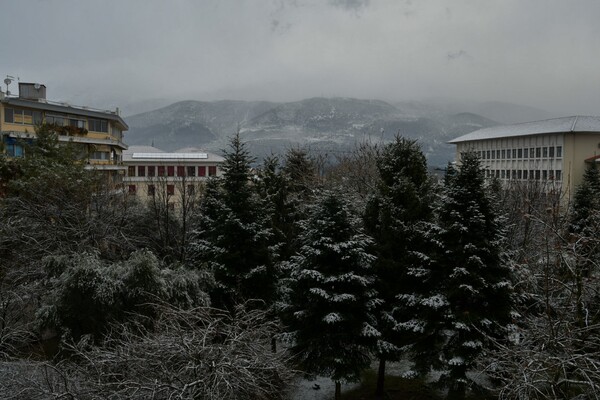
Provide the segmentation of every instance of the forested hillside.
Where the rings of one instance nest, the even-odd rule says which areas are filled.
[[[156,110],[125,118],[131,129],[126,136],[127,143],[135,145],[153,145],[168,151],[187,146],[202,147],[215,153],[226,147],[228,137],[238,130],[250,150],[260,159],[272,154],[280,153],[294,146],[309,146],[314,154],[326,154],[330,156],[346,152],[365,140],[388,143],[398,134],[417,140],[422,147],[430,166],[445,166],[454,156],[453,147],[445,143],[449,140],[472,131],[498,124],[493,121],[472,113],[445,113],[431,107],[397,106],[378,100],[366,100],[347,98],[312,98],[294,102],[281,103],[250,101],[220,101],[214,102],[184,101]]]

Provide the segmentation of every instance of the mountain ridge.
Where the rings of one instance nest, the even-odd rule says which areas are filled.
[[[126,117],[130,130],[126,136],[126,143],[134,145],[153,145],[168,151],[187,146],[203,147],[208,151],[217,152],[226,147],[228,138],[238,130],[251,151],[259,158],[274,153],[280,153],[293,146],[307,146],[314,152],[327,152],[346,151],[358,142],[365,140],[391,141],[397,134],[418,140],[431,166],[442,166],[454,158],[454,148],[446,142],[455,137],[481,128],[498,125],[495,121],[471,112],[448,114],[433,112],[429,116],[422,105],[423,112],[415,113],[382,100],[338,97],[313,97],[291,102],[279,102],[232,100],[206,101],[187,100],[179,101],[158,109]]]

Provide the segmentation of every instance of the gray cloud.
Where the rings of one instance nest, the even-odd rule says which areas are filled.
[[[461,49],[461,50],[453,52],[448,52],[446,56],[449,61],[452,61],[461,58],[471,58],[471,57],[466,51]]]
[[[19,75],[22,80],[47,83],[49,98],[79,104],[106,107],[147,99],[166,98],[174,100],[189,98],[209,100],[222,98],[292,100],[310,96],[345,96],[394,100],[433,97],[457,97],[475,100],[502,100],[568,113],[600,114],[600,59],[597,55],[597,39],[600,35],[600,2],[593,0],[566,2],[558,0],[492,0],[481,2],[467,0],[414,2],[391,0],[271,0],[179,0],[168,2],[157,0],[91,0],[84,2],[72,0],[4,2],[0,16],[0,52],[3,56],[1,74]]]

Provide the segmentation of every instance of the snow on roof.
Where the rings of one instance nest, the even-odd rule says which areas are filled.
[[[123,152],[123,161],[127,162],[140,161],[158,161],[162,162],[167,161],[172,161],[177,162],[199,160],[206,161],[221,162],[225,159],[221,157],[201,150],[196,148],[186,148],[178,150],[174,152],[166,152],[160,149],[150,146],[130,146],[128,150]]]
[[[500,138],[543,134],[552,133],[587,132],[591,132],[600,133],[600,117],[586,116],[571,116],[566,117],[509,125],[504,125],[491,127],[478,130],[451,140],[447,143],[457,143],[469,141]]]

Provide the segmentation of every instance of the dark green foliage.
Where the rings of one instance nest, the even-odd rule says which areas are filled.
[[[337,381],[358,379],[360,372],[369,365],[369,350],[379,334],[375,327],[375,322],[372,312],[376,303],[371,264],[374,257],[366,251],[372,240],[357,228],[343,201],[332,192],[320,199],[311,211],[309,219],[304,223],[300,239],[303,244],[297,256],[292,258],[292,271],[289,303],[285,311],[288,330],[294,340],[292,351],[302,369],[308,373],[328,376]]]
[[[306,150],[299,148],[292,148],[287,151],[283,171],[288,178],[291,192],[304,196],[309,196],[315,188],[317,181],[317,169],[314,161],[309,155]]]
[[[448,373],[442,375],[440,381],[450,389],[448,398],[463,398],[469,381],[466,373],[473,365],[475,359],[486,346],[485,334],[500,338],[506,337],[505,326],[511,322],[512,300],[512,287],[510,270],[501,259],[501,247],[503,236],[484,183],[484,176],[478,158],[472,153],[464,153],[459,167],[450,169],[445,178],[446,188],[439,213],[440,225],[442,230],[439,237],[445,248],[439,260],[445,274],[443,290],[449,306],[444,326],[450,334],[443,350]]]
[[[571,231],[577,233],[583,232],[587,226],[595,225],[594,220],[595,215],[600,208],[600,170],[595,163],[586,169],[582,182],[577,188],[574,197],[573,208],[573,212],[571,220]]]
[[[153,316],[153,304],[160,302],[167,302],[179,307],[190,307],[208,304],[204,289],[208,278],[180,267],[164,268],[152,253],[146,251],[134,252],[129,259],[123,262],[115,263],[104,262],[95,254],[84,253],[71,256],[55,256],[46,258],[45,263],[46,272],[48,277],[45,286],[49,290],[42,300],[43,306],[38,312],[38,319],[41,326],[59,331],[68,331],[76,339],[86,334],[93,334],[97,340],[109,329],[111,323],[124,321],[136,315]]]
[[[375,264],[377,273],[378,290],[384,302],[378,311],[379,325],[383,335],[378,344],[377,353],[380,360],[397,360],[400,354],[400,348],[410,349],[417,371],[425,373],[437,363],[436,350],[439,338],[437,324],[444,310],[445,300],[437,291],[442,278],[436,269],[435,258],[437,244],[433,239],[437,230],[433,222],[433,185],[428,175],[425,157],[415,141],[397,137],[395,142],[384,147],[377,164],[381,180],[377,194],[368,201],[364,219],[368,230],[375,238],[378,258]]]
[[[268,306],[273,302],[276,276],[272,263],[269,247],[271,235],[268,218],[264,211],[263,202],[257,196],[250,181],[250,159],[247,150],[237,134],[231,141],[230,150],[225,153],[224,174],[223,179],[214,179],[207,185],[205,194],[200,206],[198,219],[191,237],[188,263],[198,268],[206,263],[212,270],[216,281],[216,286],[211,294],[214,306],[231,309],[236,303],[251,300],[259,300]]]

